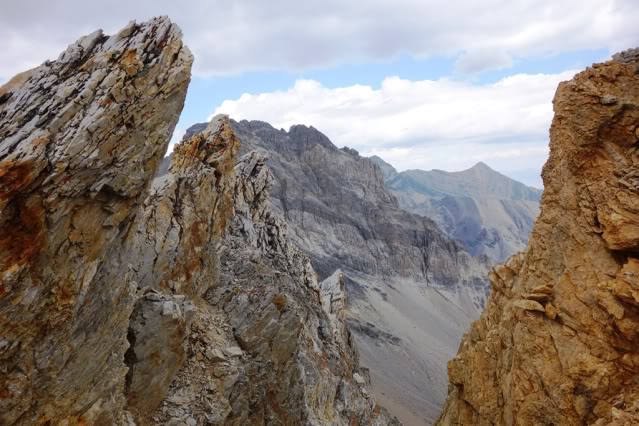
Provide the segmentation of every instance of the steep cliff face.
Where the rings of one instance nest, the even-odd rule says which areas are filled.
[[[233,125],[242,143],[242,151],[260,150],[269,154],[268,166],[273,170],[273,189],[268,200],[273,210],[282,216],[289,229],[289,237],[309,258],[322,279],[327,279],[338,270],[342,271],[349,303],[349,322],[361,352],[363,364],[370,367],[376,396],[406,423],[420,424],[436,417],[445,398],[446,360],[455,353],[464,330],[479,314],[487,288],[482,278],[487,272],[488,267],[441,233],[431,220],[399,209],[396,199],[385,189],[381,171],[375,164],[351,150],[339,150],[320,131],[303,126],[293,126],[289,132],[276,130],[266,123],[244,121]],[[187,135],[195,133],[199,127],[194,127]]]
[[[275,174],[274,190],[272,196],[273,205],[295,229],[293,237],[300,247],[305,248],[322,277],[326,277],[342,266],[359,271],[390,277],[416,277],[443,287],[470,282],[474,276],[472,268],[476,263],[464,250],[442,234],[431,220],[398,209],[397,200],[385,189],[380,169],[370,160],[337,148],[325,135],[311,127],[293,126],[289,132],[278,131],[265,123],[244,121],[235,125],[245,150],[256,148],[264,149],[272,153],[270,166]]]
[[[161,408],[151,416],[154,423],[165,424],[183,423],[243,425],[247,424],[384,425],[397,423],[371,398],[366,371],[359,368],[357,352],[345,324],[343,281],[339,275],[319,283],[308,258],[287,240],[286,225],[267,204],[273,178],[262,154],[251,152],[241,158],[236,167],[234,215],[221,252],[221,277],[201,301],[187,345],[188,358],[172,386]]]
[[[141,24],[132,23],[111,38],[98,31],[80,39],[53,61],[20,75],[0,89],[0,395],[0,424],[35,424],[67,420],[72,423],[89,411],[109,423],[122,405],[120,388],[127,370],[122,360],[128,345],[126,333],[134,300],[135,286],[125,249],[137,228],[139,207],[145,199],[148,185],[163,156],[182,107],[190,75],[192,56],[182,43],[180,30],[164,17]]]
[[[485,311],[463,340],[459,353],[449,364],[450,393],[439,424],[498,424],[627,425],[639,423],[639,383],[639,280],[639,196],[639,158],[636,153],[639,142],[639,51],[635,49],[614,56],[612,61],[592,66],[559,86],[554,101],[555,116],[551,129],[550,157],[543,171],[545,189],[541,205],[541,214],[535,225],[528,249],[494,270],[491,276],[493,292]]]
[[[481,162],[467,170],[457,172],[410,170],[399,173],[389,164],[375,156],[370,158],[379,165],[384,172],[386,186],[398,199],[400,206],[407,210],[433,219],[447,235],[463,244],[467,251],[473,255],[486,255],[496,262],[503,261],[512,255],[526,248],[533,224],[539,212],[540,190],[529,187],[497,172]]]

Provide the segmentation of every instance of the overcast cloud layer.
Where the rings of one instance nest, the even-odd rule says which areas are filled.
[[[379,89],[358,85],[340,88],[327,88],[313,80],[298,80],[290,90],[256,94],[244,94],[239,99],[225,101],[213,114],[226,113],[237,119],[260,119],[286,129],[295,124],[312,125],[326,134],[339,146],[347,146],[360,150],[363,155],[377,154],[401,170],[412,168],[458,170],[469,167],[482,160],[503,171],[540,170],[547,155],[548,130],[552,116],[552,98],[559,82],[571,78],[575,72],[569,71],[560,74],[514,75],[492,84],[477,85],[466,82],[443,79],[434,81],[411,81],[393,77],[385,79]],[[529,184],[541,185],[540,180],[534,177],[527,180]]]
[[[555,53],[579,49],[608,48],[615,51],[637,43],[639,15],[639,2],[635,0],[435,0],[326,0],[320,1],[279,0],[187,1],[165,0],[111,0],[107,2],[86,0],[2,0],[0,17],[0,80],[56,56],[67,44],[98,27],[112,33],[132,19],[146,19],[154,15],[167,14],[182,27],[188,44],[196,55],[196,74],[220,74],[269,69],[285,70],[327,66],[359,60],[384,60],[401,53],[419,56],[441,54],[457,57],[459,72],[471,72],[506,67],[516,58]]]

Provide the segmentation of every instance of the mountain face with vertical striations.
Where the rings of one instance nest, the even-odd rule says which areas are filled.
[[[457,172],[410,170],[399,173],[389,164],[378,157],[374,156],[370,158],[382,168],[386,186],[397,198],[401,207],[407,210],[433,219],[449,237],[459,240],[472,255],[487,255],[495,262],[500,262],[525,248],[534,222],[539,212],[539,203],[541,191],[513,180],[493,170],[482,162],[465,171]]]
[[[286,221],[289,237],[310,259],[322,280],[328,279],[340,269],[346,288],[350,329],[354,335],[365,366],[369,367],[375,395],[379,401],[406,424],[420,424],[434,420],[444,400],[446,391],[446,360],[455,353],[464,329],[479,313],[487,295],[486,276],[488,268],[486,259],[472,257],[461,246],[443,234],[432,220],[401,210],[395,197],[385,189],[382,172],[371,160],[359,156],[354,150],[337,148],[326,136],[312,127],[294,126],[287,132],[258,121],[232,122],[241,143],[241,152],[257,151],[265,153],[274,177],[269,204]]]
[[[613,60],[592,66],[559,86],[553,102],[555,115],[551,128],[550,157],[543,170],[544,192],[540,217],[536,222],[526,251],[509,259],[506,264],[495,268],[490,278],[493,290],[484,312],[463,339],[458,355],[449,364],[450,392],[439,425],[484,425],[503,424],[526,425],[630,425],[639,424],[639,249],[639,48],[613,55]]]
[[[309,259],[288,241],[284,222],[266,205],[272,178],[259,154],[250,154],[237,161],[238,138],[227,117],[216,117],[176,147],[169,167],[159,168],[183,106],[193,58],[182,42],[180,29],[165,16],[140,24],[133,22],[111,37],[99,31],[80,39],[53,61],[20,75],[0,88],[0,423],[4,425],[126,425],[355,424],[388,425],[398,424],[372,397],[367,370],[359,366],[357,351],[344,319],[344,282],[340,273],[319,283]]]

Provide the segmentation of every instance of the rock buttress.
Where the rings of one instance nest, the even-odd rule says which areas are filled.
[[[0,424],[55,424],[62,422],[112,423],[122,403],[121,389],[126,371],[123,360],[128,343],[126,337],[135,291],[134,272],[124,249],[136,234],[140,208],[151,180],[165,152],[183,106],[193,57],[182,42],[180,29],[166,18],[157,18],[142,24],[131,23],[113,37],[97,31],[73,43],[58,59],[21,74],[0,89]]]
[[[502,424],[535,425],[627,425],[639,423],[639,256],[639,56],[635,49],[616,55],[611,61],[593,66],[560,85],[554,99],[555,116],[551,127],[550,157],[543,170],[545,188],[539,217],[526,252],[513,257],[504,265],[495,268],[491,275],[493,292],[483,314],[463,339],[458,355],[449,364],[449,395],[439,425],[479,425]]]

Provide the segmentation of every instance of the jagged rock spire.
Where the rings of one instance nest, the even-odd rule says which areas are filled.
[[[133,301],[131,294],[134,285],[123,249],[135,228],[140,206],[147,194],[148,186],[164,153],[184,103],[193,58],[182,42],[181,30],[165,16],[140,24],[132,22],[113,37],[97,31],[73,43],[58,59],[21,74],[0,89],[0,390],[0,424],[30,424],[78,420],[78,416],[95,406],[103,422],[109,422],[109,406],[119,406],[115,391],[127,372],[122,362],[127,345],[126,332]]]

